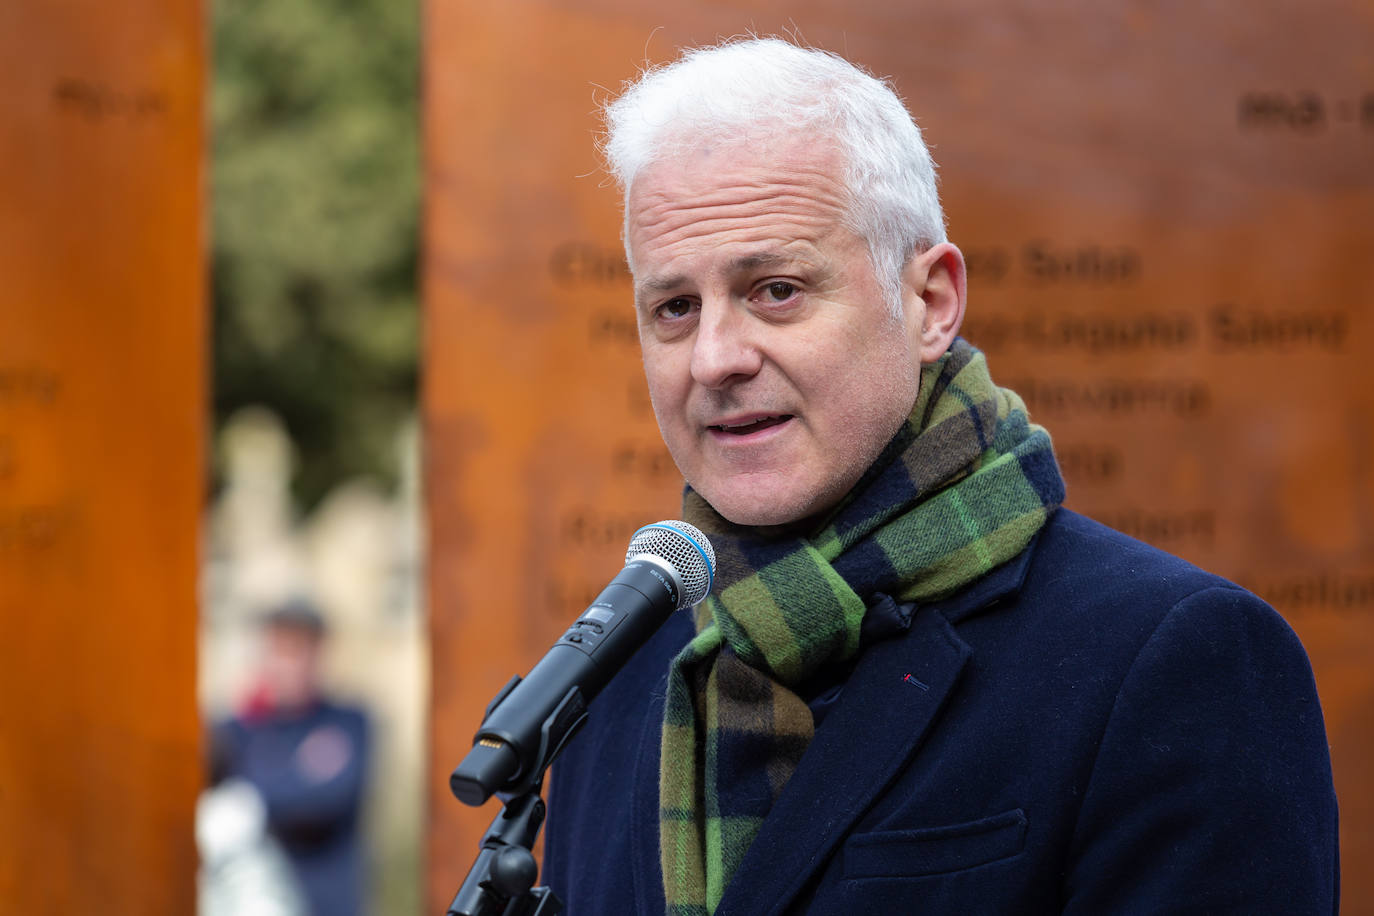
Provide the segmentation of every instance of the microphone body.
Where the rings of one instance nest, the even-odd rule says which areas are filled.
[[[474,746],[450,777],[451,790],[462,803],[478,807],[497,791],[521,794],[537,785],[547,767],[585,720],[587,705],[676,609],[699,602],[709,590],[715,559],[708,540],[690,525],[676,521],[647,526],[634,535],[625,566],[522,680],[515,676],[492,701],[474,740]]]

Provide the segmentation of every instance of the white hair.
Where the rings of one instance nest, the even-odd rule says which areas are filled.
[[[844,159],[848,226],[867,243],[876,277],[895,316],[901,313],[901,271],[911,256],[946,240],[933,162],[914,120],[890,85],[833,53],[800,47],[778,38],[747,38],[685,51],[676,62],[646,71],[603,109],[606,131],[600,146],[608,168],[627,202],[633,182],[643,168],[673,153],[675,138],[714,139],[762,134],[821,132],[835,144]],[[627,258],[631,257],[628,232],[624,233]]]

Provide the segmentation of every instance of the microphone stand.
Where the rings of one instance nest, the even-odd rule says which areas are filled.
[[[499,740],[480,739],[450,776],[450,790],[459,801],[474,807],[482,805],[490,796],[499,792],[505,806],[493,820],[481,842],[478,855],[444,916],[556,916],[564,905],[548,887],[533,887],[539,871],[532,850],[547,811],[541,794],[544,775],[549,765],[585,720],[587,711],[579,688],[573,686],[547,717],[540,728],[541,737],[532,764],[522,778],[509,779],[516,757],[512,749]],[[490,720],[494,710],[523,680],[516,675],[488,705],[483,724]]]
[[[562,911],[562,903],[548,887],[532,887],[539,871],[531,849],[545,817],[545,804],[540,795],[542,780],[531,789],[508,800],[493,821],[482,841],[478,855],[445,916],[552,916]]]

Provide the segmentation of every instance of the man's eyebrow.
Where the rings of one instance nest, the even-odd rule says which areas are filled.
[[[731,271],[749,270],[767,266],[771,266],[793,260],[787,256],[774,252],[758,252],[740,256],[727,263],[726,268]],[[687,280],[686,276],[678,274],[664,277],[649,277],[637,286],[645,290],[660,292],[667,291],[685,284]]]
[[[686,283],[688,279],[683,275],[673,275],[664,277],[652,277],[636,284],[637,291],[664,292],[674,289]]]
[[[729,267],[734,270],[748,270],[760,267],[771,266],[792,260],[786,256],[775,252],[761,252],[742,256],[730,262]]]
[[[753,270],[788,262],[795,259],[776,252],[757,252],[739,256],[726,264],[726,269],[732,272]],[[641,301],[646,294],[669,292],[688,283],[688,278],[681,274],[659,277],[650,277],[641,282],[635,284],[636,301]]]

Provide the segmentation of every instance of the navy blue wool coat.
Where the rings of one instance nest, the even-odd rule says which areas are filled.
[[[1290,627],[1262,601],[1231,583],[1062,509],[1024,553],[948,600],[916,608],[904,633],[866,648],[727,889],[716,914],[918,914],[1335,913],[1338,899],[1337,811],[1323,721],[1308,659]],[[543,880],[564,900],[569,916],[665,913],[657,833],[660,733],[668,662],[693,634],[688,614],[674,615],[592,704],[588,723],[553,767]]]

